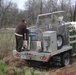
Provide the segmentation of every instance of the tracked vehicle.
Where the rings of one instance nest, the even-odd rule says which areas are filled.
[[[28,41],[25,41],[24,45],[25,47],[25,51],[21,52],[17,52],[16,50],[13,50],[13,54],[16,58],[25,59],[30,65],[35,64],[33,65],[37,64],[35,65],[39,64],[40,66],[40,63],[46,63],[44,64],[48,63],[50,65],[53,63],[58,63],[62,65],[62,66],[66,66],[70,64],[71,60],[71,56],[72,56],[76,55],[76,31],[74,25],[73,26],[70,22],[66,23],[65,23],[63,19],[64,11],[57,11],[57,12],[42,14],[38,15],[36,25],[28,28],[29,30]]]

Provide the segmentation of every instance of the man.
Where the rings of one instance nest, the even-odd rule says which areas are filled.
[[[27,28],[26,24],[27,26],[25,19],[22,19],[22,20],[18,25],[15,31],[16,43],[16,49],[19,53],[20,52],[22,51],[23,41],[24,40],[26,40],[26,36]]]

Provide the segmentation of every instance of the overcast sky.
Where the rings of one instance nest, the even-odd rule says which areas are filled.
[[[18,8],[24,10],[24,5],[25,1],[28,1],[26,0],[7,0],[9,1],[13,1],[11,2],[17,3]]]

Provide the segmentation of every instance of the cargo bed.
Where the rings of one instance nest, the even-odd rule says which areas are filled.
[[[54,52],[39,52],[35,50],[26,51],[20,52],[15,51],[17,50],[13,50],[13,55],[17,58],[19,58],[29,60],[42,61],[48,62],[49,59],[55,55],[68,51],[72,49],[72,46],[64,46],[60,49],[59,50],[55,50]]]

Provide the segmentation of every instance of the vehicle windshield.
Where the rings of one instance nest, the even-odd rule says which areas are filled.
[[[37,20],[37,26],[39,27],[43,27],[49,25],[47,26],[51,25],[59,23],[57,22],[62,22],[63,20],[64,11],[58,11],[56,12],[43,14],[38,15]]]
[[[47,25],[51,23],[51,20],[52,16],[51,15],[53,14],[50,13],[46,13],[48,14],[44,14],[38,15],[37,20],[37,24],[38,26],[42,26]]]

